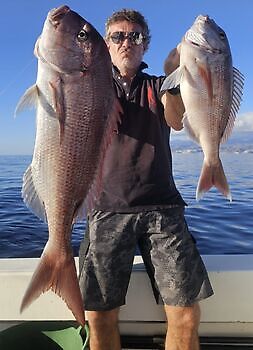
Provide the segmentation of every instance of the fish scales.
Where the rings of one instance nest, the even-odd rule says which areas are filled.
[[[179,85],[183,102],[185,107],[185,111],[183,119],[183,124],[190,137],[200,145],[204,154],[204,160],[196,192],[196,199],[199,200],[213,185],[231,201],[232,198],[227,181],[219,155],[220,144],[226,141],[231,134],[235,118],[240,106],[242,96],[243,82],[243,76],[232,64],[232,58],[228,40],[224,31],[208,16],[199,15],[194,22],[192,26],[186,33],[177,49],[180,54],[180,65],[174,72],[167,77],[162,87],[162,91],[172,88]]]
[[[39,264],[25,293],[21,306],[21,311],[28,306],[42,293],[50,289],[62,297],[80,324],[84,324],[84,311],[71,246],[71,234],[73,222],[82,215],[86,197],[93,187],[97,192],[96,178],[101,175],[102,159],[118,117],[114,105],[114,95],[110,56],[103,38],[99,35],[92,25],[66,6],[62,6],[50,11],[45,22],[42,33],[35,46],[35,54],[38,58],[38,72],[36,84],[27,91],[17,107],[17,112],[34,101],[37,107],[36,124],[36,135],[33,158],[31,164],[24,175],[22,194],[25,202],[36,215],[48,222],[49,238],[41,257]]]

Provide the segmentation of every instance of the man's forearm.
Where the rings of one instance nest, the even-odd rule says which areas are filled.
[[[161,100],[164,106],[164,114],[167,124],[175,130],[179,131],[183,128],[182,119],[183,119],[183,115],[185,110],[183,102],[180,94],[175,95],[171,95],[169,92],[165,92],[161,98]]]

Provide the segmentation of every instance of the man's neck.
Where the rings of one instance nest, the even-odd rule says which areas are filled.
[[[119,69],[119,71],[122,77],[127,81],[132,81],[132,80],[135,76],[138,70],[136,69],[129,69],[121,68],[123,69]]]

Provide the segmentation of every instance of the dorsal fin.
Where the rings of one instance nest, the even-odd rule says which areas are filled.
[[[85,212],[89,212],[92,208],[94,203],[98,197],[101,191],[103,174],[104,162],[106,154],[108,147],[112,141],[112,138],[115,133],[118,133],[118,123],[121,124],[121,116],[123,112],[121,105],[118,99],[115,97],[110,111],[107,120],[101,148],[99,160],[95,176],[88,193],[85,199],[84,205],[80,206],[78,216],[80,219],[80,213],[81,215]],[[85,207],[85,211],[84,210]]]
[[[237,69],[233,66],[233,86],[232,99],[232,103],[230,113],[226,127],[222,135],[221,142],[222,143],[226,142],[228,138],[231,134],[234,124],[237,112],[239,111],[240,105],[242,98],[243,93],[244,77],[242,73]]]

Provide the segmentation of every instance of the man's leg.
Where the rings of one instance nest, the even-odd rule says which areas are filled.
[[[144,262],[152,284],[155,297],[159,304],[161,300],[166,305],[165,309],[168,321],[168,332],[166,342],[166,349],[173,350],[199,350],[198,333],[198,329],[200,318],[200,312],[199,307],[196,301],[207,298],[213,294],[213,292],[206,269],[196,246],[194,239],[191,235],[184,217],[184,209],[180,208],[172,208],[165,211],[151,211],[145,214],[149,220],[149,228],[146,235],[142,236],[139,242]],[[182,305],[193,305],[188,308]]]
[[[120,349],[120,340],[118,326],[118,319],[119,307],[124,304],[132,268],[136,244],[136,238],[135,234],[131,229],[133,226],[132,221],[137,214],[123,214],[107,212],[94,211],[93,215],[89,217],[89,237],[88,244],[82,243],[80,250],[79,260],[80,264],[80,274],[79,281],[84,303],[84,309],[93,311],[86,311],[91,332],[90,345],[91,350],[103,349],[116,350]],[[87,232],[85,236],[87,239]]]
[[[90,330],[90,341],[89,345],[90,350],[120,350],[121,348],[120,341],[120,337],[118,325],[118,318],[119,308],[108,311],[88,311],[87,314],[88,322]]]
[[[199,343],[198,334],[198,330],[200,319],[200,309],[198,303],[197,303],[192,306],[188,307],[173,306],[165,305],[165,310],[168,322],[168,328],[166,337],[165,350],[200,350]]]

